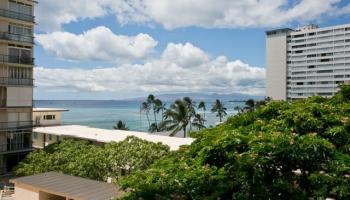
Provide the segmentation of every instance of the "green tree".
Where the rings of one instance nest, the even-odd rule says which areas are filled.
[[[205,123],[204,117],[203,119],[202,116],[203,115],[197,114],[196,113],[192,122],[193,127],[197,128],[199,130],[206,128]]]
[[[255,110],[256,106],[256,103],[254,99],[248,99],[245,103],[246,107],[245,108],[246,110],[251,111]]]
[[[192,110],[188,107],[188,102],[184,100],[178,99],[171,105],[169,109],[166,110],[164,114],[165,120],[161,122],[160,126],[162,130],[171,131],[170,136],[174,136],[175,135],[181,130],[183,131],[184,135],[185,138],[187,134],[187,126],[189,125],[191,118],[192,114]]]
[[[346,93],[350,90],[350,86],[342,86],[341,91],[330,99],[319,97],[311,97],[307,99],[292,102],[278,101],[271,101],[251,112],[245,112],[230,118],[224,123],[211,129],[205,129],[196,133],[196,141],[189,146],[184,146],[180,150],[158,160],[146,170],[137,171],[119,181],[119,185],[129,191],[123,199],[288,199],[323,199],[330,198],[340,200],[350,200],[350,105]]]
[[[119,120],[113,128],[117,130],[129,130],[129,129],[126,125],[126,123],[120,120]]]
[[[192,126],[194,118],[196,114],[195,107],[196,109],[196,102],[194,101],[189,97],[184,97],[183,100],[187,105],[189,113],[189,130],[192,131]]]
[[[14,176],[24,176],[53,171],[61,172],[66,174],[104,181],[109,177],[118,179],[120,176],[128,174],[136,170],[144,170],[155,161],[169,153],[169,147],[165,145],[145,141],[135,137],[128,137],[127,139],[121,142],[113,142],[101,147],[93,145],[86,141],[76,140],[63,140],[59,142],[48,146],[42,150],[37,150],[31,153],[18,165],[14,171]]]
[[[161,113],[161,121],[165,120],[164,119],[164,112],[166,109],[166,104],[161,101],[160,99],[156,99],[155,102],[155,106],[156,112],[157,114]]]
[[[219,117],[220,122],[222,122],[223,117],[227,115],[226,111],[227,109],[222,102],[218,99],[216,99],[216,100],[212,106],[211,112],[212,111],[214,113],[216,113],[216,116]]]
[[[206,105],[204,101],[200,101],[198,105],[198,109],[202,109],[203,113],[203,118],[204,122],[206,119],[204,118],[206,118],[205,114],[206,110]]]
[[[145,112],[147,119],[149,129],[151,126],[150,118],[149,117],[149,113],[151,109],[149,104],[146,100],[146,102],[142,102],[140,109],[140,112]]]

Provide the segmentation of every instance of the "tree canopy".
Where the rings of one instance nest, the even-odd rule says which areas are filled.
[[[133,137],[128,137],[127,139],[121,142],[114,142],[101,146],[94,145],[86,141],[78,140],[63,140],[58,143],[50,145],[44,149],[35,151],[29,154],[16,168],[14,172],[14,176],[23,176],[52,171],[60,172],[71,175],[94,179],[95,180],[105,180],[109,177],[116,179],[123,175],[128,174],[135,170],[144,170],[156,160],[168,154],[169,152],[169,147],[165,145],[149,142]]]
[[[146,170],[136,171],[119,182],[121,186],[129,191],[124,199],[323,199],[327,198],[342,199],[350,199],[350,86],[342,86],[340,92],[332,98],[328,99],[315,96],[307,99],[290,102],[282,101],[271,101],[250,112],[244,112],[230,118],[224,123],[214,128],[202,130],[195,134],[197,138],[193,144],[182,148],[178,151],[158,160]]]

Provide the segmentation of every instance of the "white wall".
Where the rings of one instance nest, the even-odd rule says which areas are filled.
[[[59,125],[61,124],[61,112],[50,111],[42,112],[41,111],[39,112],[35,111],[37,112],[33,112],[33,118],[32,118],[35,124],[35,125],[42,126]],[[46,115],[55,115],[55,119],[53,120],[45,120],[44,117]],[[38,125],[38,120],[41,122]],[[40,121],[39,119],[40,118]]]
[[[33,93],[33,89],[30,87],[8,87],[7,90],[7,106],[12,107],[31,107],[32,105]]]
[[[287,47],[286,34],[281,33],[283,34],[267,36],[266,41],[266,61],[267,65],[266,80],[266,90],[267,96],[273,99],[278,100],[286,100],[287,96]]]
[[[16,186],[15,187],[15,192],[14,197],[15,195],[15,200],[39,200],[39,192],[37,192],[26,189]]]

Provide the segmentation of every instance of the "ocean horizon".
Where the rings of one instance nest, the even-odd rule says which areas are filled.
[[[62,125],[83,125],[97,128],[112,129],[118,120],[122,120],[130,130],[137,131],[147,132],[148,128],[148,121],[145,113],[140,112],[140,106],[143,101],[137,100],[34,100],[34,108],[62,108],[70,110],[62,113]],[[208,127],[216,124],[220,120],[214,115],[216,114],[210,112],[211,106],[213,102],[206,102],[207,110],[205,114],[207,120],[205,124]],[[237,106],[243,107],[244,103],[242,102],[237,102],[223,101],[227,109],[228,116],[224,118],[234,115],[238,112],[233,109]],[[154,116],[150,113],[150,118],[151,122],[154,121]],[[173,102],[165,102],[167,107]],[[161,119],[161,115],[157,115],[157,120]],[[200,110],[196,111],[201,114],[204,113]]]

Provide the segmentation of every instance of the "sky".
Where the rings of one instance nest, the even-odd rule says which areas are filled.
[[[265,96],[265,30],[284,27],[294,28],[311,23],[317,24],[322,27],[350,23],[350,0],[175,0],[61,0],[57,1],[47,0],[40,0],[35,8],[36,24],[35,31],[35,55],[36,66],[34,70],[35,85],[34,92],[34,99],[122,99],[145,96],[150,93],[160,94],[196,92],[205,93],[238,93]]]

